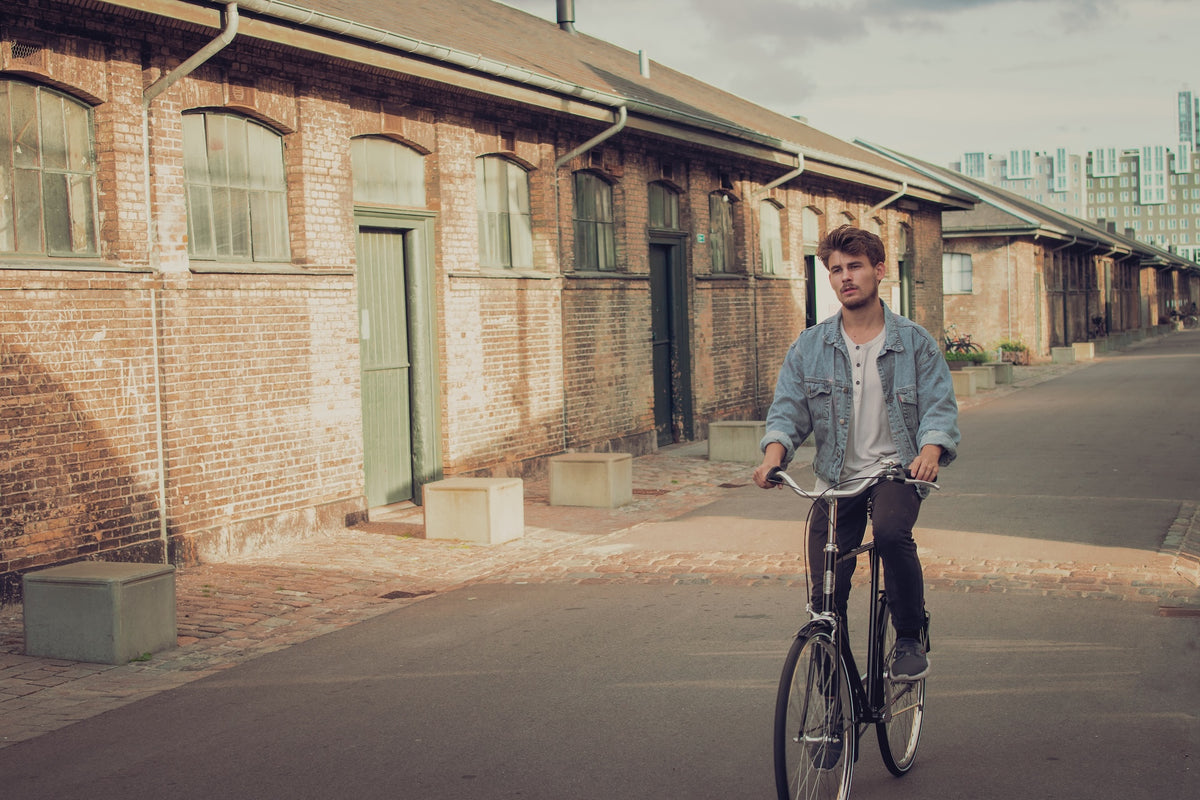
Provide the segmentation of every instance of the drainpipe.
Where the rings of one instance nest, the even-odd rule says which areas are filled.
[[[564,165],[580,155],[587,152],[623,130],[627,121],[627,106],[622,104],[616,107],[617,118],[613,125],[556,160],[554,166],[556,171]]]
[[[554,164],[554,182],[556,226],[558,244],[557,251],[560,261],[560,267],[563,253],[562,242],[562,228],[559,172],[561,168],[575,158],[587,152],[623,130],[627,121],[627,106],[622,103],[616,106],[616,113],[617,117],[613,125],[557,159]],[[563,445],[565,450],[569,419],[567,405],[564,400],[563,407],[563,430],[564,440]]]
[[[805,171],[805,159],[803,153],[796,151],[797,166],[791,171],[773,180],[756,191],[754,194],[755,199],[761,198],[772,190],[800,176]]]
[[[1071,345],[1070,325],[1068,301],[1067,294],[1067,283],[1064,276],[1060,274],[1060,278],[1062,289],[1062,309],[1064,342],[1066,347]],[[1053,255],[1059,252],[1075,245],[1078,241],[1078,236],[1073,236],[1072,241],[1051,250],[1046,251],[1049,255]]]
[[[155,266],[155,229],[153,207],[151,198],[150,108],[152,102],[180,79],[189,74],[234,40],[237,33],[239,19],[237,3],[228,3],[225,8],[225,26],[219,35],[189,58],[144,90],[142,104],[144,189],[147,230],[147,257],[149,266]],[[153,359],[156,426],[156,450],[160,512],[159,534],[163,549],[163,563],[169,563],[169,537],[167,515],[166,468],[161,354],[159,343],[162,337],[162,323],[158,308],[158,292],[152,289],[151,296],[153,335]]]
[[[889,205],[902,197],[907,193],[908,187],[908,183],[906,179],[902,184],[900,190],[866,211],[864,214],[864,219],[870,216],[879,210]]]
[[[755,409],[761,416],[759,375],[760,371],[760,359],[757,292],[757,279],[751,278],[754,345],[754,391]],[[800,176],[805,171],[805,158],[802,152],[794,152],[797,160],[797,166],[792,170],[764,185],[752,194],[752,199],[757,200],[767,195],[772,190]],[[755,229],[751,224],[751,247],[755,245],[754,237]]]

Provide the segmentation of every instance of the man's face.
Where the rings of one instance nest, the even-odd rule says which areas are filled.
[[[878,287],[885,273],[885,264],[871,265],[866,254],[858,255],[848,254],[839,250],[830,254],[827,264],[831,286],[837,294],[842,305],[848,309],[860,308],[872,302],[878,302]]]

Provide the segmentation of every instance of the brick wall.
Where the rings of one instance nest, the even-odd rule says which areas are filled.
[[[4,74],[55,86],[94,106],[101,261],[15,263],[0,256],[0,574],[10,595],[21,570],[82,557],[195,560],[243,550],[283,537],[360,518],[365,510],[351,139],[379,135],[414,149],[425,161],[426,207],[403,212],[432,219],[428,242],[432,306],[426,314],[438,356],[436,417],[415,423],[441,432],[441,467],[446,474],[539,475],[547,456],[569,449],[645,452],[655,449],[646,184],[667,177],[680,195],[691,358],[687,366],[697,436],[711,419],[755,417],[766,408],[784,352],[804,322],[802,208],[812,204],[828,222],[863,213],[871,198],[837,183],[803,179],[773,192],[784,210],[786,269],[770,280],[758,279],[757,188],[780,173],[728,155],[627,130],[559,170],[554,158],[602,131],[606,123],[581,120],[332,62],[242,37],[153,102],[144,139],[141,90],[207,41],[204,36],[135,19],[107,6],[86,11],[97,41],[57,33],[79,7],[50,0],[24,1],[12,21],[51,45],[46,62]],[[255,118],[283,136],[291,259],[286,265],[212,264],[188,259],[181,115],[214,109]],[[529,170],[535,268],[519,272],[479,268],[475,159],[498,153]],[[574,268],[572,170],[595,169],[613,183],[618,267],[612,274],[578,274]],[[708,198],[726,177],[734,197],[738,266],[727,276],[712,276],[709,250],[696,236],[708,232]],[[925,269],[939,277],[926,302],[940,302],[940,245],[936,211],[923,217],[886,208],[885,230],[903,219],[914,225]]]

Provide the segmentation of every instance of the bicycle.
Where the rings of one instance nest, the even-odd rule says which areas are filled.
[[[944,345],[947,352],[969,353],[970,352],[984,352],[982,346],[972,342],[970,334],[957,335],[956,327],[953,324],[944,330]]]
[[[898,777],[905,775],[914,764],[923,721],[925,698],[925,679],[911,682],[892,681],[887,669],[897,640],[880,578],[879,557],[871,540],[841,555],[836,551],[837,500],[859,496],[881,479],[938,489],[937,484],[907,477],[901,465],[888,462],[878,474],[849,481],[817,495],[804,491],[781,469],[772,470],[767,479],[785,485],[801,497],[826,503],[829,521],[824,554],[821,610],[808,609],[811,619],[796,634],[785,661],[777,695],[774,724],[774,767],[779,800],[817,799],[844,800],[848,797],[861,736],[874,725],[881,754],[887,770]],[[836,563],[865,553],[870,555],[870,606],[867,645],[867,671],[860,677],[845,628],[834,608],[834,579]],[[929,616],[926,612],[921,638],[929,651]]]

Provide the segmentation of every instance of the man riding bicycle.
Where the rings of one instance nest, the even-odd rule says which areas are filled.
[[[813,463],[819,492],[838,482],[876,473],[882,461],[891,460],[906,464],[911,477],[932,482],[956,456],[959,439],[956,401],[947,362],[935,339],[920,326],[891,312],[879,297],[878,288],[886,272],[883,240],[869,232],[846,224],[825,236],[816,253],[829,270],[829,279],[843,307],[837,314],[799,334],[782,364],[761,447],[765,457],[752,476],[760,488],[779,487],[767,479],[772,468],[788,466],[800,444],[812,433],[817,450]],[[926,489],[885,480],[861,496],[839,504],[837,525],[839,553],[861,545],[869,512],[887,586],[888,604],[899,636],[890,674],[894,680],[918,681],[928,673],[928,660],[919,635],[925,619],[923,574],[912,533]],[[855,562],[846,560],[837,567],[835,600],[838,613],[845,616]],[[809,563],[814,576],[812,602],[817,608],[821,594],[822,537],[809,537]],[[811,529],[824,531],[829,523],[823,503],[815,504]]]

